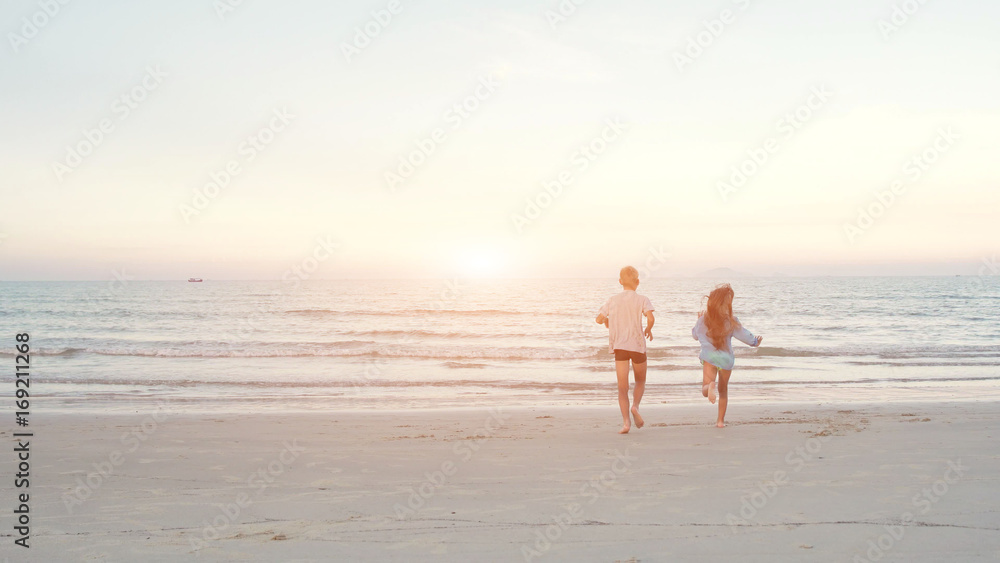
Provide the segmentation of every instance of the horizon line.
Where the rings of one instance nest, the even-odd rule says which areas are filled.
[[[603,280],[614,279],[614,276],[568,276],[512,277],[477,277],[455,275],[457,276],[417,277],[354,277],[283,280],[279,278],[204,278],[199,282],[193,282],[180,278],[154,279],[139,278],[123,280],[129,282],[174,282],[193,283],[242,281],[243,282],[268,282],[283,281],[287,283],[299,282],[342,281],[435,281],[445,279],[459,279],[481,281],[524,281],[547,280]],[[821,278],[913,278],[990,277],[973,274],[876,274],[867,275],[833,274],[795,275],[780,274],[776,275],[751,275],[726,276],[694,275],[651,276],[643,279],[713,279],[719,277],[727,277],[733,279],[798,279]],[[66,283],[123,281],[105,278],[106,279],[47,279],[25,280],[0,280],[0,283]]]

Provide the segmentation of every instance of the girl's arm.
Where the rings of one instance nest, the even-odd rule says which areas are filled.
[[[762,339],[755,336],[740,323],[738,319],[736,319],[737,327],[733,333],[733,336],[742,342],[750,346],[755,347],[759,346],[760,342]]]

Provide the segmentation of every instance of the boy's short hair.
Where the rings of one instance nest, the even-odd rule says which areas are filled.
[[[625,266],[620,271],[620,277],[622,280],[626,280],[638,282],[639,280],[639,275],[637,269],[631,266]]]

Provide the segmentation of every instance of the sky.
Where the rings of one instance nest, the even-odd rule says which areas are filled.
[[[123,271],[132,279],[276,279],[298,266],[314,278],[475,277],[611,277],[625,264],[644,266],[649,275],[689,275],[720,266],[759,275],[974,274],[995,258],[1000,242],[1000,95],[1000,3],[984,0],[847,0],[812,3],[788,0],[639,1],[352,1],[177,0],[170,3],[15,1],[0,6],[0,124],[0,280],[106,280]]]

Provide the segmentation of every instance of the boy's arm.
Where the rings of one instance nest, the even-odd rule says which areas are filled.
[[[609,303],[605,303],[599,310],[596,320],[597,324],[604,324],[607,328],[608,324]]]
[[[653,311],[649,311],[645,313],[647,324],[644,335],[650,340],[654,339],[653,338],[651,330],[655,323],[655,319]]]

